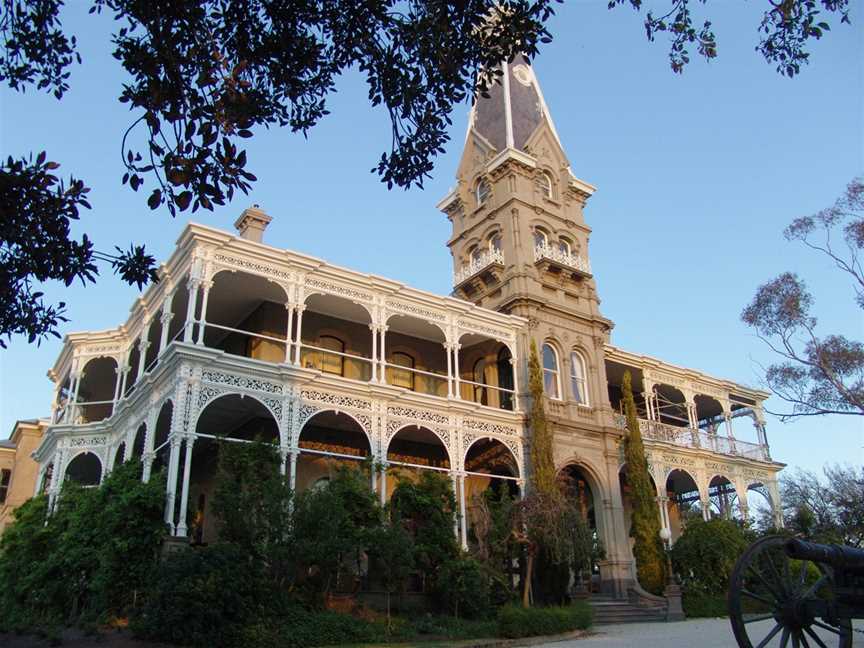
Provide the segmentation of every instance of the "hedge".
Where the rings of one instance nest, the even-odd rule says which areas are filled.
[[[590,627],[592,622],[592,612],[590,607],[585,601],[578,601],[568,606],[525,608],[511,605],[500,608],[498,615],[498,636],[506,638],[516,638],[559,634],[579,629],[586,629]]]

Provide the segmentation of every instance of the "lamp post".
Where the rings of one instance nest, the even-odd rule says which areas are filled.
[[[681,596],[681,590],[674,578],[671,560],[671,531],[667,526],[660,530],[659,535],[664,545],[664,552],[666,556],[667,575],[667,582],[664,592],[664,596],[667,600],[667,621],[678,621],[686,619],[683,610]]]

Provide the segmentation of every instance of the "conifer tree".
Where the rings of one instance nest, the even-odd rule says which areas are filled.
[[[558,496],[559,492],[556,486],[556,480],[552,447],[552,439],[545,417],[543,378],[536,346],[532,339],[530,348],[529,365],[529,389],[532,401],[530,416],[531,446],[532,488],[537,492],[547,496],[554,497]]]
[[[663,592],[665,580],[665,563],[662,544],[660,537],[660,519],[654,492],[649,473],[632,390],[630,371],[624,373],[622,387],[627,430],[624,439],[624,454],[628,470],[627,477],[631,489],[632,515],[631,530],[630,535],[635,539],[634,550],[638,581],[645,590],[658,595]]]

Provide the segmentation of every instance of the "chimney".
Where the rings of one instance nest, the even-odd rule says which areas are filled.
[[[235,221],[234,226],[237,230],[240,237],[258,243],[262,242],[264,230],[266,229],[272,218],[259,208],[259,205],[253,203],[253,206],[244,210],[238,219]]]

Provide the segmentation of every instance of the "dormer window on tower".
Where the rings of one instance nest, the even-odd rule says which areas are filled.
[[[491,195],[491,188],[485,178],[480,178],[477,183],[475,190],[475,195],[478,207],[485,205]]]
[[[550,200],[553,196],[553,185],[551,176],[548,172],[542,171],[538,173],[535,179],[536,184],[542,196]]]

